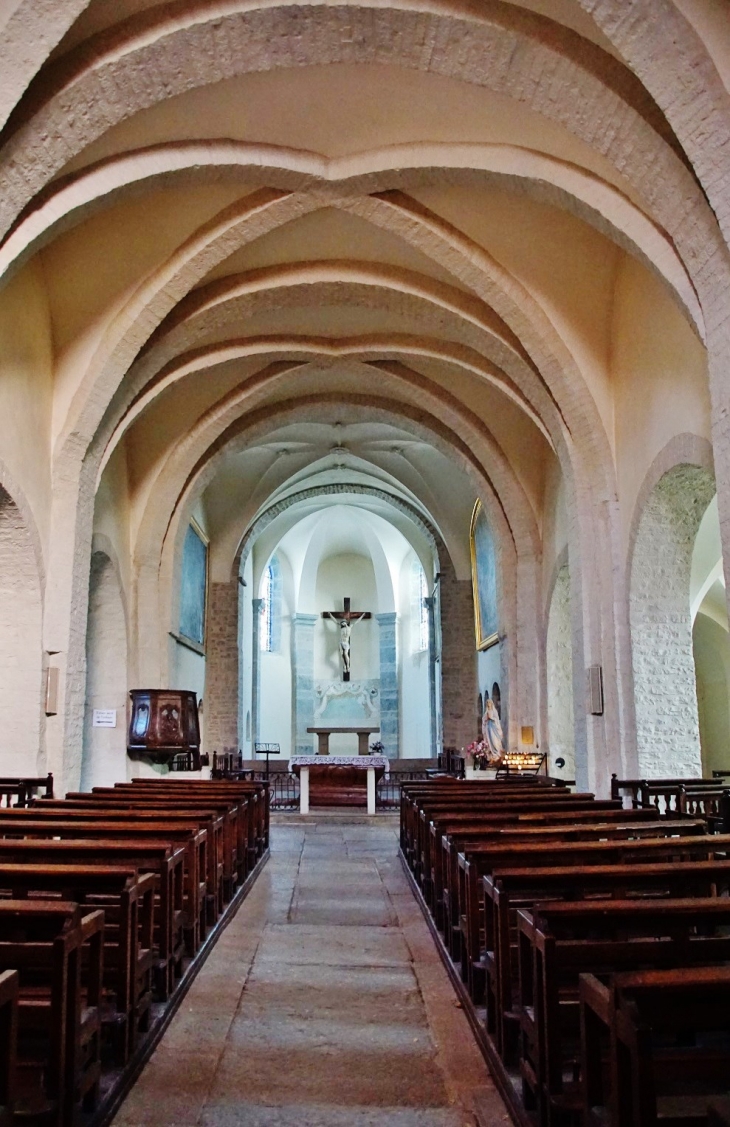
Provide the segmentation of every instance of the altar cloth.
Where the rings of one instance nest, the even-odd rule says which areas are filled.
[[[387,757],[381,755],[361,756],[336,756],[330,755],[324,756],[313,755],[309,756],[296,756],[291,758],[289,762],[289,772],[295,767],[317,767],[350,766],[362,769],[375,768],[384,768],[384,777],[389,777],[389,761]]]

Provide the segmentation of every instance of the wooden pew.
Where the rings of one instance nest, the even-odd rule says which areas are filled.
[[[628,818],[615,817],[604,822],[600,813],[591,820],[592,810],[582,809],[571,813],[571,822],[546,812],[538,823],[520,820],[516,825],[494,825],[485,818],[476,828],[452,828],[447,818],[442,824],[440,870],[433,879],[438,883],[433,895],[440,895],[446,918],[452,926],[458,926],[458,856],[466,847],[475,848],[479,845],[497,839],[506,842],[520,838],[527,843],[553,839],[565,841],[596,839],[608,841],[621,838],[631,838],[705,835],[706,825],[703,819],[672,819],[650,820],[643,817],[636,819],[631,811]],[[449,904],[454,908],[449,916]]]
[[[250,869],[250,859],[257,854],[250,841],[254,840],[255,817],[248,798],[217,795],[211,790],[199,796],[194,790],[177,795],[170,793],[171,789],[163,785],[160,789],[146,788],[140,792],[125,787],[96,788],[88,795],[71,793],[66,799],[75,803],[95,803],[110,810],[133,811],[139,810],[175,812],[206,815],[216,814],[223,819],[223,834],[219,862],[221,870],[218,880],[219,895],[209,914],[209,922],[213,923],[222,912],[225,904],[231,899],[239,882],[243,880]]]
[[[599,975],[648,966],[675,967],[710,965],[730,959],[730,900],[723,898],[695,898],[654,902],[643,900],[538,904],[530,911],[518,911],[520,1052],[520,1068],[527,1105],[535,1104],[540,1127],[554,1127],[582,1106],[579,1083],[565,1083],[568,1070],[578,1071],[580,1062],[579,1033],[579,975],[586,970]]]
[[[468,814],[436,814],[429,822],[429,849],[431,869],[431,898],[429,903],[437,925],[441,931],[444,925],[443,914],[444,890],[447,884],[449,869],[448,864],[452,846],[458,854],[459,841],[474,840],[485,823],[485,815]],[[516,811],[489,813],[489,825],[519,826],[569,824],[576,821],[576,812],[570,809],[533,812]],[[641,809],[633,810],[611,809],[597,811],[595,820],[601,824],[646,822],[655,819],[654,811]],[[589,805],[583,812],[583,817],[595,813]],[[424,881],[424,895],[428,894],[427,887]]]
[[[35,777],[0,777],[0,807],[27,807],[36,797],[53,798],[53,776],[50,772],[47,776],[39,778]]]
[[[619,973],[608,986],[590,973],[580,977],[580,1005],[583,1124],[608,1124],[612,1127],[649,1127],[660,1122],[668,1127],[709,1126],[725,1123],[730,1106],[726,1096],[730,1071],[730,969],[726,967],[690,968]],[[712,1105],[715,1096],[721,1097],[715,1110]]]
[[[86,910],[103,907],[105,918],[104,938],[102,1024],[110,1033],[110,1041],[116,1056],[123,1064],[137,1045],[138,1033],[148,1028],[152,990],[152,971],[159,955],[153,944],[155,880],[154,873],[139,874],[135,868],[103,865],[86,865],[10,864],[0,863],[0,889],[7,898],[15,900],[49,898],[76,902]]]
[[[0,838],[24,840],[35,838],[140,840],[145,839],[182,846],[185,851],[184,874],[185,934],[188,953],[193,956],[199,948],[205,927],[208,860],[207,855],[208,840],[206,830],[199,827],[196,820],[190,821],[162,817],[154,820],[136,818],[125,820],[118,818],[90,819],[80,820],[64,816],[42,817],[4,817],[0,810]],[[23,811],[23,815],[33,814],[34,809]],[[56,815],[55,809],[44,813]]]
[[[182,847],[143,839],[126,841],[103,840],[53,840],[31,839],[17,840],[0,838],[0,863],[41,863],[81,865],[127,865],[142,872],[151,872],[156,876],[158,895],[155,907],[155,922],[158,956],[155,972],[155,985],[161,1000],[167,1000],[177,979],[181,974],[184,949],[183,930],[183,880],[185,852]]]
[[[124,819],[154,822],[188,820],[205,832],[208,843],[206,850],[207,866],[205,896],[205,921],[199,925],[200,937],[217,921],[238,882],[237,843],[239,807],[211,799],[207,805],[201,802],[184,800],[174,801],[137,799],[129,797],[116,798],[109,794],[68,796],[59,807],[63,815],[73,817],[72,811],[94,818],[107,819]]]
[[[218,799],[247,802],[250,812],[250,824],[248,836],[249,856],[249,870],[268,847],[269,843],[270,801],[268,783],[262,782],[203,780],[190,782],[185,780],[134,780],[130,783],[117,785],[117,789],[134,791],[138,793],[142,791],[159,794],[169,790],[173,792],[186,792],[197,798],[212,794]]]
[[[84,916],[77,904],[61,901],[0,901],[0,970],[15,969],[19,974],[17,1086],[15,1102],[15,1115],[37,1114],[58,1127],[73,1127],[79,1108],[92,1111],[98,1101],[100,1073],[100,1013],[104,911],[95,911]]]
[[[18,1013],[19,977],[16,970],[6,970],[0,973],[0,1127],[13,1127],[16,1087]]]
[[[461,967],[464,981],[469,983],[475,1001],[481,998],[484,981],[479,962],[479,937],[483,922],[483,877],[498,868],[522,867],[547,868],[557,865],[624,864],[639,862],[725,859],[730,853],[730,835],[699,835],[676,837],[631,838],[610,841],[586,840],[571,842],[553,842],[537,844],[518,839],[512,842],[497,841],[475,844],[467,843],[459,854],[458,909],[462,934],[461,949]]]
[[[612,801],[604,803],[596,802],[592,795],[567,795],[558,791],[537,795],[533,793],[494,799],[490,796],[476,804],[465,800],[451,801],[445,800],[419,801],[414,810],[408,812],[406,831],[406,855],[417,879],[422,880],[424,869],[429,863],[427,855],[429,847],[429,824],[447,816],[454,818],[461,814],[468,820],[478,814],[485,815],[502,811],[530,813],[589,810],[596,816],[604,809],[615,810],[620,805]]]
[[[483,878],[485,914],[483,962],[486,980],[487,1026],[505,1063],[513,1063],[516,1049],[517,991],[516,944],[511,938],[516,932],[516,912],[543,901],[583,901],[587,899],[625,899],[629,897],[651,897],[653,901],[672,898],[726,896],[730,890],[730,860],[703,862],[574,867],[498,869]]]

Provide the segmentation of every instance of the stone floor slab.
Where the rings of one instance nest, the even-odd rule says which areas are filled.
[[[236,916],[221,935],[152,1058],[115,1119],[115,1127],[501,1127],[510,1121],[457,1002],[398,859],[397,817],[323,816],[288,822],[280,814],[273,817],[271,859]]]

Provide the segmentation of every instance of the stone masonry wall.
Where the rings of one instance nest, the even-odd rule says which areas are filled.
[[[636,708],[639,775],[653,777],[682,777],[702,775],[690,604],[690,581],[693,550],[700,522],[716,488],[711,474],[695,466],[681,465],[665,474],[648,498],[638,529],[631,571],[630,615]]]
[[[444,549],[440,554],[441,577],[440,592],[442,630],[442,650],[441,663],[442,685],[443,745],[461,748],[475,739],[477,710],[477,652],[475,646],[473,599],[471,580],[457,580],[448,552]]]
[[[239,748],[239,725],[238,708],[239,686],[239,641],[238,636],[239,584],[237,578],[227,583],[212,582],[209,588],[206,642],[206,672],[203,725],[205,751],[222,751],[224,747]]]

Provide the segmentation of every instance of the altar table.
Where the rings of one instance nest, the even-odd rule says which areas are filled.
[[[358,756],[368,755],[369,735],[380,731],[379,727],[350,725],[346,726],[326,726],[308,727],[306,732],[317,734],[318,738],[318,755],[329,755],[329,738],[332,733],[348,733],[357,734],[358,740]]]
[[[375,793],[377,780],[389,774],[389,760],[381,755],[362,756],[297,756],[290,759],[289,770],[300,776],[300,813],[309,814],[311,797],[312,805],[326,805],[367,806],[368,814],[375,814]]]

